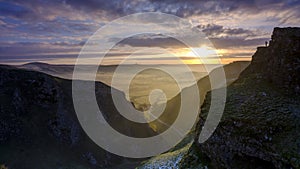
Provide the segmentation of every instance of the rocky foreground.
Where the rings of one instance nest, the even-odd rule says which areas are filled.
[[[295,169],[300,168],[300,100],[299,94],[300,90],[300,28],[275,28],[272,37],[272,41],[268,47],[259,47],[254,55],[250,66],[240,75],[239,79],[232,84],[227,89],[227,98],[225,110],[221,121],[214,133],[205,143],[199,144],[198,137],[206,118],[210,105],[210,94],[206,95],[206,100],[202,106],[200,118],[196,130],[196,137],[188,153],[183,157],[178,168],[201,168],[264,169],[272,168],[283,169]]]

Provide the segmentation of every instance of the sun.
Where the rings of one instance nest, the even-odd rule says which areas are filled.
[[[190,48],[184,48],[180,49],[178,53],[186,65],[187,64],[204,64],[208,63],[209,64],[220,63],[220,61],[218,59],[218,52],[216,49],[206,46],[200,46],[202,47]]]

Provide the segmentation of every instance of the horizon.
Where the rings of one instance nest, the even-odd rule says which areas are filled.
[[[140,66],[155,66],[153,65],[160,66],[174,66],[183,65],[179,63],[168,64],[168,63],[153,64],[149,63],[127,63],[125,64],[77,64],[75,65],[90,66],[96,66],[94,65],[103,66],[133,66],[131,65]],[[56,66],[73,66],[76,64],[68,63],[67,64],[61,63],[55,63],[39,61],[35,61],[33,62],[16,62],[18,64],[14,64],[16,63],[14,62],[4,62],[4,65],[1,61],[0,64],[1,65],[19,66],[25,65],[36,64],[40,64]],[[199,66],[212,65],[216,65],[220,66],[220,64],[216,63],[208,64],[202,63],[199,63],[195,64],[187,64],[185,65],[192,66]],[[235,61],[229,62],[225,64],[221,64],[224,65],[229,64],[237,62],[251,62],[251,60],[237,60]]]

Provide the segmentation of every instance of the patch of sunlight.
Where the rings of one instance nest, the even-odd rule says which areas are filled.
[[[136,169],[179,169],[179,164],[183,157],[188,151],[192,143],[189,143],[184,147],[178,150],[176,150],[172,152],[168,152],[157,156],[152,158],[145,163],[141,166]]]

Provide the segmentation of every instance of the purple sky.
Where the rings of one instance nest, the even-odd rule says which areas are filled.
[[[139,12],[161,12],[175,15],[189,20],[193,26],[198,28],[204,32],[209,38],[217,49],[222,53],[221,58],[231,60],[237,60],[250,57],[255,50],[256,46],[263,45],[265,41],[270,39],[271,34],[274,27],[300,26],[300,0],[288,0],[284,1],[274,0],[225,0],[215,1],[193,0],[167,0],[163,1],[155,0],[84,0],[33,0],[31,1],[17,0],[0,1],[0,63],[21,63],[35,61],[42,61],[52,63],[71,63],[76,58],[82,47],[88,38],[97,30],[102,26],[111,21],[120,17]],[[138,49],[151,48],[155,49],[160,48],[168,48],[181,50],[182,46],[176,41],[164,36],[148,37],[141,37],[137,36],[124,40],[109,56],[121,59],[134,48]],[[155,60],[152,55],[146,54],[140,60],[152,61]],[[157,58],[156,60],[162,61],[169,60],[164,58]]]

